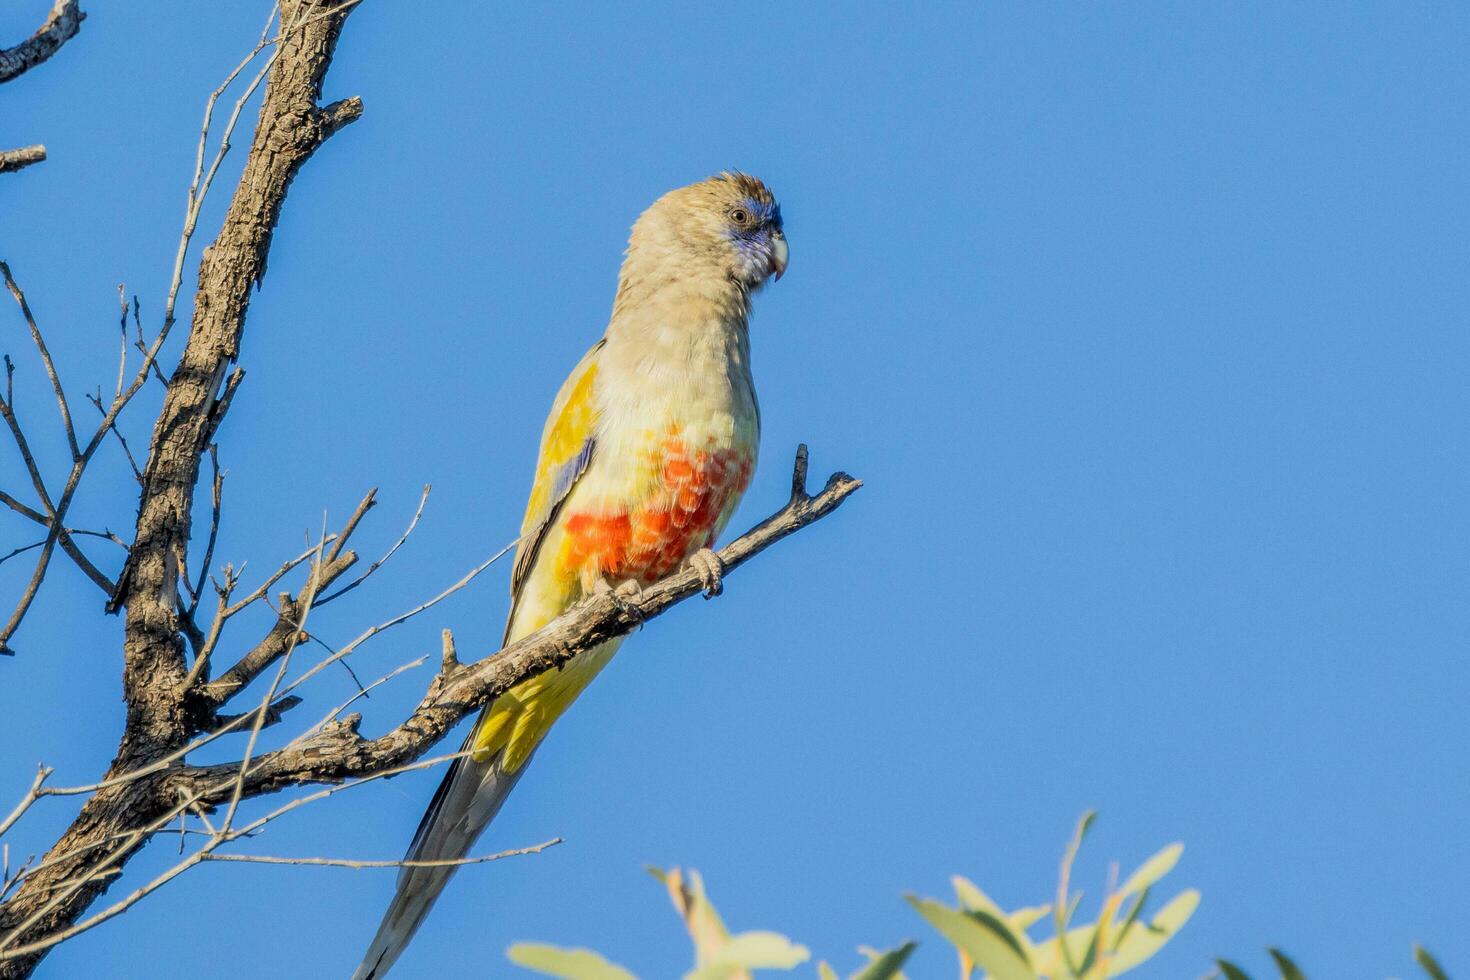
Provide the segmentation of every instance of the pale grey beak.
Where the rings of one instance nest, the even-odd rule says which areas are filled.
[[[787,268],[789,256],[789,248],[783,233],[777,232],[772,235],[771,254],[774,280],[779,281]]]

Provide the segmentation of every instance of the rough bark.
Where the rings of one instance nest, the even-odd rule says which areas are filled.
[[[184,683],[187,671],[177,615],[177,570],[184,566],[200,465],[216,421],[220,390],[228,367],[238,355],[252,286],[263,280],[271,238],[293,177],[306,160],[337,130],[361,116],[362,104],[356,97],[318,108],[321,86],[349,8],[336,16],[314,17],[340,4],[298,0],[282,4],[281,24],[290,25],[303,18],[305,26],[284,37],[269,80],[250,154],[220,233],[201,261],[191,331],[154,429],[141,495],[136,537],[111,607],[126,606],[124,692],[129,718],[120,759],[135,761],[181,745],[189,736]]]
[[[186,567],[203,459],[235,388],[224,380],[239,352],[251,292],[262,280],[273,233],[294,174],[333,133],[362,114],[356,98],[318,107],[321,87],[347,13],[358,0],[282,0],[279,35],[251,148],[218,236],[201,258],[190,330],[152,431],[131,551],[108,608],[125,609],[122,688],[126,704],[125,728],[114,759],[66,832],[0,905],[0,979],[29,976],[54,943],[120,913],[154,884],[99,912],[88,911],[135,854],[170,820],[186,808],[199,817],[211,806],[228,806],[220,830],[201,851],[176,867],[192,867],[239,833],[231,824],[238,801],[291,787],[383,776],[419,760],[461,720],[509,688],[643,624],[702,589],[701,572],[688,567],[634,595],[594,596],[542,630],[473,665],[460,664],[449,641],[439,670],[410,716],[378,738],[364,737],[356,714],[322,725],[275,751],[254,756],[255,733],[301,701],[273,682],[264,699],[231,718],[219,712],[303,641],[306,618],[313,606],[350,590],[380,563],[331,596],[324,591],[358,561],[344,545],[374,500],[370,492],[339,533],[285,564],[256,591],[233,604],[234,573],[226,567],[216,617],[207,634],[194,619],[213,547],[208,545],[191,602],[180,597],[180,571]],[[789,502],[775,514],[718,552],[727,573],[791,533],[831,513],[862,484],[840,472],[815,497],[807,494],[805,447],[798,452]],[[288,571],[307,568],[308,585],[279,597],[276,619],[261,639],[211,681],[210,659],[226,619],[263,597]],[[252,733],[240,760],[225,766],[192,766],[186,759],[196,742],[221,729]],[[0,824],[0,834],[43,794],[44,771],[17,811]],[[41,524],[49,518],[4,494],[1,502]],[[219,478],[215,476],[211,541],[219,519]]]
[[[75,36],[86,15],[80,11],[78,0],[55,0],[48,18],[32,36],[11,48],[0,49],[0,83],[8,82],[49,59],[65,42]]]
[[[0,174],[14,172],[45,160],[47,153],[43,145],[37,144],[8,151],[0,151]]]
[[[613,638],[628,634],[704,588],[697,569],[689,566],[631,596],[608,593],[595,596],[541,630],[476,663],[467,666],[454,659],[451,646],[425,695],[407,719],[386,734],[370,740],[359,735],[360,717],[353,715],[323,727],[319,734],[257,759],[244,779],[244,792],[252,796],[306,783],[334,782],[381,772],[415,761],[442,739],[461,720],[512,687],[543,672],[558,669],[577,656]],[[786,536],[828,515],[860,487],[862,482],[844,473],[833,474],[820,492],[810,497],[805,490],[806,450],[803,445],[798,454],[790,501],[779,511],[716,553],[726,574]],[[240,769],[237,762],[222,766],[185,768],[170,774],[165,798],[191,793],[217,803]]]
[[[0,84],[10,81],[46,61],[79,31],[80,25],[86,16],[79,8],[78,0],[55,0],[47,19],[29,38],[10,48],[0,49]],[[42,161],[47,157],[44,145],[37,144],[0,152],[0,174],[17,171]]]
[[[251,150],[218,238],[201,260],[191,331],[153,431],[132,551],[120,580],[113,607],[126,606],[123,691],[127,706],[125,730],[108,776],[135,770],[185,744],[197,730],[188,710],[184,644],[178,613],[178,572],[187,548],[200,463],[217,420],[219,390],[228,366],[238,354],[251,289],[264,275],[267,253],[290,183],[301,166],[332,134],[361,115],[361,102],[354,98],[319,108],[321,86],[350,5],[330,0],[285,0],[281,7],[282,41],[269,77]],[[0,939],[24,925],[12,945],[65,928],[106,889],[111,875],[89,881],[58,902],[53,892],[96,855],[90,848],[124,828],[143,826],[157,805],[157,797],[133,781],[96,793],[49,854],[78,853],[76,860],[61,861],[29,877],[0,910]],[[0,961],[0,978],[28,976],[43,954]],[[114,861],[119,866],[142,844],[141,840]]]

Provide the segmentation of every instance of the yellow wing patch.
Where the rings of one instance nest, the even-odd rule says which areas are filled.
[[[597,371],[595,355],[606,341],[600,341],[585,356],[563,384],[544,430],[535,478],[521,528],[522,535],[511,580],[512,604],[511,620],[523,584],[559,506],[563,502],[590,461],[596,416],[593,394]]]
[[[597,416],[594,392],[597,375],[596,355],[604,342],[600,341],[585,356],[563,384],[544,429],[536,474],[524,518],[511,585],[512,601],[505,637],[509,641],[525,587],[559,511],[591,460]],[[514,772],[524,763],[556,718],[568,707],[600,667],[607,657],[580,657],[578,663],[525,682],[498,698],[480,717],[474,741],[474,757],[481,762],[501,752],[501,765],[506,772]],[[532,618],[555,615],[555,610],[547,609]]]

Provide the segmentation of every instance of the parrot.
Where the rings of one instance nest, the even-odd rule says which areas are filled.
[[[750,482],[757,458],[760,417],[751,371],[748,326],[753,294],[786,271],[789,253],[779,204],[764,182],[739,171],[727,171],[662,195],[632,226],[607,329],[562,383],[544,428],[511,579],[511,604],[503,641],[507,645],[544,627],[588,595],[608,591],[627,596],[689,563],[709,596],[720,592],[722,567],[712,548]],[[523,681],[486,705],[434,795],[407,852],[405,863],[462,859],[499,811],[554,723],[612,658],[622,641],[618,637],[581,654],[563,667]],[[383,978],[403,952],[456,868],[403,866],[393,897],[353,979]]]

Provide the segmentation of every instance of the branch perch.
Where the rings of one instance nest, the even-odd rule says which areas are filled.
[[[541,630],[476,663],[463,666],[453,653],[452,638],[446,638],[442,667],[413,713],[393,730],[373,740],[358,733],[360,718],[353,714],[300,742],[259,757],[244,778],[244,794],[252,796],[306,783],[334,782],[405,764],[423,755],[461,720],[507,690],[535,676],[559,668],[578,655],[610,639],[632,632],[679,602],[704,591],[699,572],[687,566],[630,597],[612,594],[594,595]],[[830,514],[863,484],[843,472],[832,475],[819,493],[810,496],[805,488],[806,446],[799,448],[793,472],[792,496],[783,508],[717,552],[727,575],[784,537]],[[175,775],[179,791],[204,791],[203,800],[218,801],[205,787],[239,771],[237,762],[223,766],[203,767]]]
[[[220,522],[222,473],[213,465],[210,526],[200,563],[191,574],[189,557],[203,464],[244,372],[236,367],[251,293],[263,280],[272,237],[292,179],[324,142],[363,112],[356,98],[319,106],[322,84],[347,14],[361,0],[279,0],[254,49],[209,98],[159,333],[145,346],[136,298],[132,305],[142,366],[125,386],[129,343],[124,300],[117,391],[105,410],[100,389],[92,400],[103,416],[90,440],[79,439],[59,375],[23,294],[0,263],[51,383],[72,463],[58,493],[48,489],[14,413],[7,358],[0,415],[16,444],[36,498],[34,506],[0,490],[0,503],[47,530],[45,541],[15,551],[41,551],[31,584],[0,634],[0,651],[28,608],[54,548],[61,549],[110,595],[109,611],[125,610],[122,682],[127,717],[118,750],[103,778],[86,786],[50,787],[45,766],[0,827],[7,832],[46,796],[82,796],[81,812],[44,857],[10,874],[7,851],[0,877],[0,980],[28,977],[49,949],[122,913],[184,872],[207,861],[373,868],[446,863],[279,857],[218,852],[288,813],[365,783],[442,764],[464,753],[428,757],[455,725],[511,688],[653,620],[673,605],[705,590],[700,570],[687,566],[631,596],[618,592],[594,595],[538,632],[474,663],[462,663],[445,629],[436,673],[411,714],[374,739],[360,734],[360,715],[341,715],[357,699],[428,658],[400,666],[368,685],[280,748],[264,752],[258,735],[303,701],[296,689],[367,642],[463,589],[500,556],[491,557],[437,595],[367,630],[337,650],[304,629],[311,610],[352,592],[396,553],[418,524],[425,500],[386,554],[348,582],[344,576],[359,560],[347,543],[376,500],[369,491],[338,533],[321,533],[313,549],[278,566],[255,591],[235,599],[244,566],[224,565],[217,580],[209,577]],[[65,519],[83,471],[110,430],[131,460],[116,418],[151,376],[166,387],[143,466],[136,470],[141,493],[132,544],[105,533],[129,551],[115,586],[77,548]],[[174,320],[175,302],[201,208],[245,105],[261,84],[266,86],[249,154],[217,237],[200,259],[190,330],[177,366],[165,379],[157,360]],[[807,451],[801,446],[793,467],[790,498],[779,510],[717,553],[726,576],[777,541],[829,515],[862,485],[847,474],[835,473],[815,496],[807,492]],[[204,840],[192,853],[101,909],[89,911],[151,837],[177,828],[181,853],[190,839]],[[77,0],[56,0],[51,21],[24,46],[0,52],[0,82],[43,60],[77,30]],[[266,602],[283,577],[306,573],[306,583],[282,591],[264,635],[247,639],[212,680],[210,667],[227,621],[256,602]],[[273,50],[235,103],[211,164],[204,165],[217,100],[271,46]],[[280,790],[319,784],[331,785],[291,796],[265,815],[245,824],[240,802]],[[249,740],[227,765],[191,765],[203,745],[240,734]],[[287,682],[292,653],[309,641],[327,647],[331,654]],[[213,620],[201,629],[201,594],[212,580],[217,600]],[[452,863],[475,863],[551,847],[550,843]],[[269,674],[269,687],[251,708],[244,693]]]

